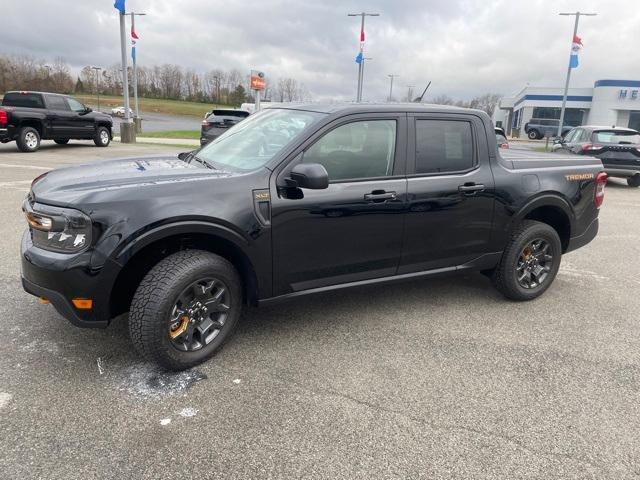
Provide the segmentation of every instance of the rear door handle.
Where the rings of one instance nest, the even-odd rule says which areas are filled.
[[[374,190],[373,192],[364,195],[364,200],[371,202],[383,202],[387,200],[396,200],[396,192],[387,192],[383,190]]]
[[[468,183],[461,185],[458,187],[458,191],[465,194],[470,193],[474,193],[479,191],[483,191],[486,187],[482,184]]]

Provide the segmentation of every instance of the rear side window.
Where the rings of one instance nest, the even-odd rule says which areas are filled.
[[[5,93],[2,104],[4,106],[22,107],[31,108],[45,108],[43,100],[42,95],[34,93],[18,93],[20,92],[12,93]]]
[[[445,120],[416,120],[416,173],[422,174],[465,171],[471,169],[474,165],[472,132],[470,123],[465,121]]]
[[[49,109],[56,110],[70,110],[63,96],[59,96],[51,95],[47,97],[47,104]]]

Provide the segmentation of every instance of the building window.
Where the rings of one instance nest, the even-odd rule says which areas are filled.
[[[560,118],[561,109],[553,107],[534,107],[532,118],[539,119],[554,119],[559,120]],[[564,124],[570,126],[578,126],[582,125],[584,110],[573,108],[567,108],[565,111]]]

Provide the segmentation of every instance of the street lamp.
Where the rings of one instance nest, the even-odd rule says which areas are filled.
[[[103,68],[95,66],[90,67],[95,71],[96,79],[96,84],[97,104],[97,110],[100,111],[100,107],[99,86],[99,71]]]
[[[360,52],[361,60],[358,64],[359,66],[358,73],[357,92],[356,101],[359,102],[362,100],[363,72],[363,64],[362,60],[364,56],[364,34],[365,16],[380,16],[380,13],[370,13],[363,12],[359,13],[351,13],[347,15],[351,17],[361,16],[360,48]]]
[[[362,62],[362,78],[364,78],[364,75],[365,61],[373,60],[373,58],[371,57],[363,57]],[[362,98],[363,90],[363,82],[360,86],[360,95]]]

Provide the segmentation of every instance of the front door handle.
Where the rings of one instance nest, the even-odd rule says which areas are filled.
[[[396,200],[396,192],[393,191],[389,192],[382,190],[375,190],[370,193],[364,195],[364,200],[371,202],[383,202],[389,200]]]
[[[458,187],[458,191],[464,194],[472,194],[479,191],[483,191],[485,188],[484,184],[466,183]]]

